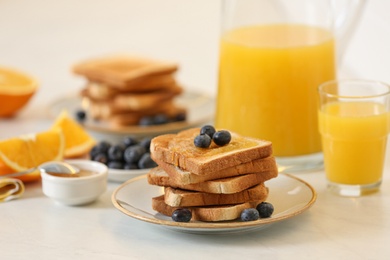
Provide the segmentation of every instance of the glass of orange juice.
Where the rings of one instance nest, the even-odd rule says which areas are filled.
[[[390,85],[381,82],[364,80],[339,80],[324,83],[319,86],[319,108],[318,112],[319,124],[319,129],[322,139],[325,169],[329,189],[342,196],[358,196],[378,190],[380,186],[382,178],[388,134],[390,130]]]
[[[329,0],[224,0],[222,8],[222,30],[220,42],[218,90],[215,124],[217,128],[226,128],[244,135],[272,141],[274,154],[278,163],[290,172],[323,167],[321,142],[317,124],[317,116],[316,89],[319,84],[336,78],[336,71],[338,38],[336,36],[336,24],[341,26],[344,22],[350,26],[356,17],[354,10],[359,7],[360,1],[343,1],[354,4],[340,12],[336,12]],[[342,19],[336,21],[337,14],[343,14]],[[351,28],[343,27],[343,31],[351,32]]]

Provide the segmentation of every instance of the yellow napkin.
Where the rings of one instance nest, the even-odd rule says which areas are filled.
[[[22,196],[24,192],[24,185],[22,181],[18,179],[10,178],[0,178],[0,202],[8,201],[14,199],[16,199]]]

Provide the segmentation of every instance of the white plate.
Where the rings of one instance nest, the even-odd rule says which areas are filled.
[[[122,140],[123,136],[131,135],[137,138],[141,138],[147,136],[154,136],[166,133],[173,133],[178,131],[208,123],[213,120],[215,105],[214,99],[206,95],[187,91],[182,94],[175,99],[176,104],[187,109],[187,116],[186,121],[169,123],[162,125],[149,126],[145,127],[137,126],[129,126],[118,128],[112,128],[107,122],[94,120],[88,117],[83,124],[86,129],[98,139],[115,141]],[[75,112],[82,108],[82,98],[78,96],[73,96],[71,97],[66,97],[56,101],[50,105],[49,110],[50,116],[55,118],[64,108],[71,114],[69,115],[75,116]]]
[[[129,170],[112,169],[108,169],[108,180],[114,182],[122,183],[127,181],[133,178],[146,174],[150,169]]]
[[[155,224],[178,231],[193,233],[230,233],[241,232],[264,228],[270,224],[278,222],[295,216],[305,211],[311,207],[315,201],[317,196],[314,188],[304,181],[292,175],[280,173],[277,178],[267,181],[266,184],[269,188],[270,192],[267,201],[273,204],[275,209],[273,214],[270,218],[266,218],[255,221],[243,222],[239,221],[213,222],[208,222],[192,221],[187,223],[175,222],[170,218],[154,211],[151,206],[153,197],[163,194],[163,187],[149,185],[145,175],[130,180],[124,183],[115,190],[112,195],[112,201],[115,207],[123,213],[129,216],[139,220]]]

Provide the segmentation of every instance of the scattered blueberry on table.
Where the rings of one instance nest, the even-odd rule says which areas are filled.
[[[260,217],[258,210],[254,208],[247,208],[242,211],[241,216],[240,216],[242,221],[251,221],[258,220]]]
[[[270,217],[273,213],[274,212],[274,208],[272,204],[268,202],[263,202],[259,204],[258,204],[256,208],[258,211],[261,218],[266,218]]]
[[[172,220],[176,222],[189,222],[191,220],[192,216],[192,212],[188,209],[184,208],[179,208],[181,209],[176,209],[172,214]]]

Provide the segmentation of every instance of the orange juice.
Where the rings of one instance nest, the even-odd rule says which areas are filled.
[[[280,24],[276,25],[243,27],[229,31],[222,36],[220,48],[220,62],[219,83],[216,119],[215,123],[218,128],[226,128],[244,135],[270,140],[273,144],[274,154],[278,156],[290,156],[310,154],[321,151],[321,143],[318,130],[317,119],[316,91],[319,84],[335,78],[335,59],[334,40],[332,34],[328,30],[302,25],[294,25]]]
[[[324,153],[325,168],[328,180],[331,182],[350,185],[365,184],[372,184],[380,181],[383,170],[387,138],[389,131],[389,114],[382,104],[363,102],[336,102],[325,105],[319,112],[319,127],[322,138]]]

